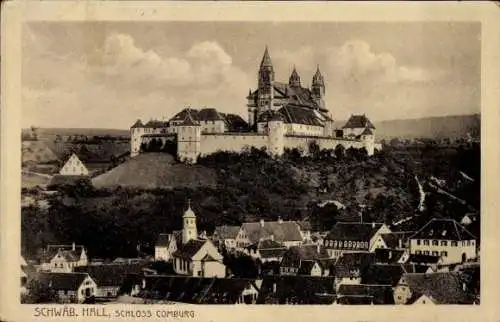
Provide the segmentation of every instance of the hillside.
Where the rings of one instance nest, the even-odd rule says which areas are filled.
[[[111,188],[116,187],[149,189],[160,188],[183,187],[212,186],[216,184],[215,172],[200,166],[190,166],[183,164],[177,163],[170,154],[156,153],[145,153],[128,160],[107,172],[96,177],[91,181],[96,188]]]
[[[60,135],[61,136],[72,136],[76,135],[95,136],[102,136],[106,135],[115,136],[130,136],[130,130],[114,129],[90,128],[37,128],[37,132],[39,136],[43,137]]]
[[[22,141],[22,164],[37,163],[45,163],[54,162],[58,160],[57,156],[44,142],[40,141]]]
[[[404,231],[418,228],[432,216],[445,216],[458,219],[465,213],[479,209],[480,154],[478,146],[451,150],[428,149],[424,152],[409,150],[404,154],[400,151],[396,154],[389,150],[369,158],[349,151],[343,158],[321,153],[302,159],[292,150],[279,160],[270,159],[264,151],[254,150],[241,155],[221,152],[201,159],[196,166],[177,164],[170,155],[149,153],[140,155],[95,178],[93,182],[96,188],[80,186],[71,191],[63,190],[49,201],[53,207],[46,211],[23,207],[23,248],[31,253],[45,243],[70,240],[87,245],[90,255],[99,257],[136,256],[136,245],[141,243],[143,251],[152,253],[158,234],[181,228],[181,218],[188,198],[197,216],[198,229],[210,232],[218,225],[237,225],[245,221],[268,220],[296,220],[309,219],[316,230],[329,230],[336,220],[359,220],[361,211],[365,222],[385,222],[389,224],[405,220]],[[429,186],[433,176],[446,183],[441,192],[435,193]],[[426,188],[425,205],[423,211],[418,210],[421,199],[418,182]],[[328,205],[342,204],[343,210]],[[457,202],[457,198],[466,202],[469,206]]]
[[[409,139],[416,138],[447,138],[454,139],[466,137],[468,133],[473,137],[480,137],[480,114],[472,115],[447,116],[439,117],[429,117],[417,119],[389,120],[387,121],[373,122],[377,130],[377,139],[388,139],[397,137]]]

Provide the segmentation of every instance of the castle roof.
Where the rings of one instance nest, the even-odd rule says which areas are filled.
[[[367,115],[352,115],[343,127],[344,129],[347,128],[366,128],[375,129],[374,125],[371,122],[366,116]]]
[[[139,118],[132,126],[131,128],[137,128],[144,127],[144,126],[141,120]]]
[[[292,87],[296,86],[300,86],[300,77],[297,72],[295,66],[294,67],[289,79],[289,85],[293,86]]]
[[[477,238],[470,233],[467,229],[453,219],[444,219],[433,218],[423,227],[413,235],[409,239],[427,239],[450,240],[456,241],[467,240],[472,240]]]
[[[147,128],[164,128],[168,127],[168,122],[157,120],[150,120],[142,127]]]
[[[373,135],[373,132],[371,128],[367,127],[368,128],[365,128],[363,132],[362,131],[361,135]]]

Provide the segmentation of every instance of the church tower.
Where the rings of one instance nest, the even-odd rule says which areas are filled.
[[[188,209],[184,212],[183,219],[182,239],[182,243],[185,244],[190,240],[196,239],[198,238],[196,222],[196,217],[192,209],[191,208],[190,202],[188,199]]]
[[[318,64],[316,72],[313,77],[311,90],[314,101],[323,109],[325,108],[324,98],[325,94],[325,90],[324,79],[321,73]]]
[[[258,110],[258,115],[266,109],[266,107],[271,110],[273,107],[273,96],[274,92],[273,89],[273,85],[275,78],[275,74],[272,62],[269,53],[267,45],[260,65],[258,76],[258,91],[259,95]]]
[[[294,67],[292,73],[289,79],[289,83],[290,87],[301,87],[300,77],[297,72],[295,66]]]

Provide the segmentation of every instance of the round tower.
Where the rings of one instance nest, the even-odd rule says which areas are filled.
[[[190,164],[195,163],[201,151],[201,127],[199,123],[192,118],[191,114],[188,111],[183,122],[178,127],[177,142],[178,140],[177,155],[181,162],[190,163]]]
[[[283,155],[284,151],[284,140],[285,128],[283,119],[279,113],[274,113],[268,121],[268,142],[269,152],[271,156],[275,157]]]
[[[130,153],[131,157],[135,157],[136,156],[140,153],[140,149],[142,141],[142,136],[144,133],[144,126],[141,120],[139,118],[131,128],[130,131],[131,138],[130,143]]]
[[[188,200],[188,209],[184,212],[183,217],[182,243],[185,244],[189,241],[195,239],[197,239],[198,236],[196,222],[196,218],[195,214],[191,208],[190,200]]]
[[[373,155],[375,150],[375,139],[373,131],[369,128],[368,127],[362,132],[361,137],[361,139],[364,144],[366,150],[368,155],[369,156]]]

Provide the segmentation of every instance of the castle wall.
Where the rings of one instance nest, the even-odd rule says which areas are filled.
[[[285,148],[291,149],[296,148],[305,152],[306,154],[309,150],[309,147],[312,142],[316,142],[321,150],[326,149],[335,149],[338,144],[340,144],[346,149],[352,147],[358,149],[365,147],[365,142],[352,140],[347,140],[343,139],[326,137],[322,136],[291,136],[287,135],[289,136],[285,136],[284,141]]]
[[[268,136],[256,133],[210,133],[210,134],[201,134],[200,154],[203,156],[219,151],[240,152],[247,148],[253,147],[259,149],[263,147],[267,148],[268,142]]]

